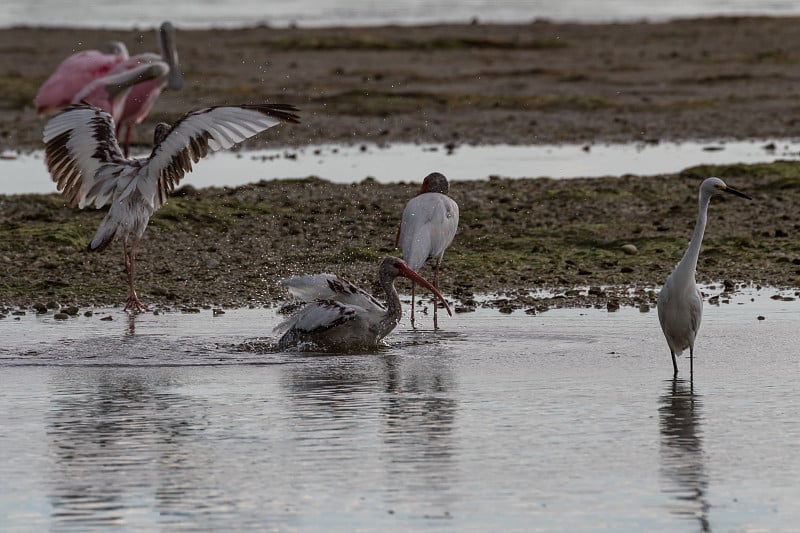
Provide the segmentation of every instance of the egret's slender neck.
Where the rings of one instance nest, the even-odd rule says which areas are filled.
[[[379,338],[382,338],[392,331],[399,322],[402,316],[402,310],[399,296],[394,286],[395,277],[386,275],[382,275],[380,279],[380,283],[386,295],[387,310],[379,322],[378,327]]]
[[[702,190],[699,199],[699,209],[696,223],[692,238],[688,248],[680,262],[676,268],[675,273],[684,276],[690,276],[693,281],[696,269],[707,220],[707,212],[711,195]]]

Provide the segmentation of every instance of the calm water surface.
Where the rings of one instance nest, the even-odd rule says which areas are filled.
[[[167,3],[156,0],[138,0],[134,2],[98,2],[90,0],[5,0],[4,9],[0,10],[0,27],[24,24],[50,26],[105,27],[155,27],[164,20],[170,20],[179,27],[231,27],[261,24],[283,27],[294,24],[303,27],[346,25],[427,24],[446,22],[467,22],[476,18],[482,22],[516,23],[543,19],[586,22],[645,20],[661,21],[666,19],[726,15],[755,15],[788,16],[800,14],[800,5],[794,0],[649,0],[511,0],[406,0],[391,2],[367,0],[240,0],[234,3],[211,0],[179,0]]]
[[[434,168],[454,180],[483,180],[493,176],[512,178],[536,177],[565,178],[616,176],[627,174],[648,175],[678,172],[688,167],[703,164],[727,164],[772,162],[778,159],[795,160],[800,156],[800,143],[790,138],[752,141],[631,143],[584,145],[463,145],[450,150],[442,146],[399,143],[385,146],[366,144],[357,146],[323,145],[300,148],[214,153],[203,159],[182,182],[197,187],[223,186],[234,187],[266,179],[303,178],[313,175],[337,183],[355,183],[370,177],[381,183],[418,182]],[[57,191],[43,162],[43,153],[19,154],[9,151],[0,155],[0,194],[52,193]],[[146,157],[150,152],[137,155]]]
[[[274,351],[270,329],[279,321],[272,309],[232,310],[223,315],[170,313],[129,318],[117,309],[98,310],[94,316],[61,321],[30,315],[0,320],[0,530],[5,531],[486,531],[493,527],[506,531],[795,531],[800,519],[800,432],[796,335],[798,302],[769,299],[766,290],[706,308],[692,383],[681,358],[681,379],[672,381],[669,356],[653,311],[552,310],[536,316],[481,310],[446,320],[444,331],[412,330],[404,321],[388,339],[388,345],[374,353],[333,356]]]

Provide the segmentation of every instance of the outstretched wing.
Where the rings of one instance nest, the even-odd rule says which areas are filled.
[[[196,163],[210,152],[228,148],[257,134],[283,122],[299,122],[299,117],[293,112],[298,111],[294,106],[279,104],[221,106],[202,109],[188,113],[175,123],[160,143],[155,146],[148,162],[151,172],[155,171],[158,176],[157,192],[154,205],[156,209],[165,203],[168,195],[186,174],[192,170],[192,163]]]
[[[98,172],[105,164],[126,165],[127,161],[123,156],[114,133],[115,129],[112,117],[107,113],[90,105],[79,104],[70,106],[47,122],[44,129],[45,159],[48,170],[70,206],[83,207],[94,200],[91,192],[98,179]]]
[[[359,310],[357,307],[348,305],[332,300],[319,300],[306,305],[295,314],[275,327],[275,331],[281,333],[292,331],[302,334],[315,334],[333,328],[356,318]]]
[[[286,286],[293,297],[304,302],[327,301],[337,302],[346,305],[353,305],[371,311],[385,311],[385,307],[371,295],[357,286],[342,277],[331,274],[310,275],[296,276],[281,281],[282,285]]]

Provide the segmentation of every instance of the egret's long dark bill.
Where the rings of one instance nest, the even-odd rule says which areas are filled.
[[[752,200],[752,198],[748,195],[736,189],[729,186],[728,186],[722,191],[750,200]]]
[[[443,296],[434,286],[421,276],[409,268],[407,267],[401,270],[400,275],[409,279],[433,292],[436,297],[441,301],[450,316],[452,316],[452,312],[447,302]]]

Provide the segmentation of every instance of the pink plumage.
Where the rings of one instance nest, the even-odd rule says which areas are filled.
[[[87,50],[78,52],[66,58],[40,88],[34,100],[38,115],[45,115],[70,104],[77,93],[94,80],[108,74],[115,66],[128,58],[128,53],[123,43],[114,41],[106,45],[108,52],[96,50]]]

